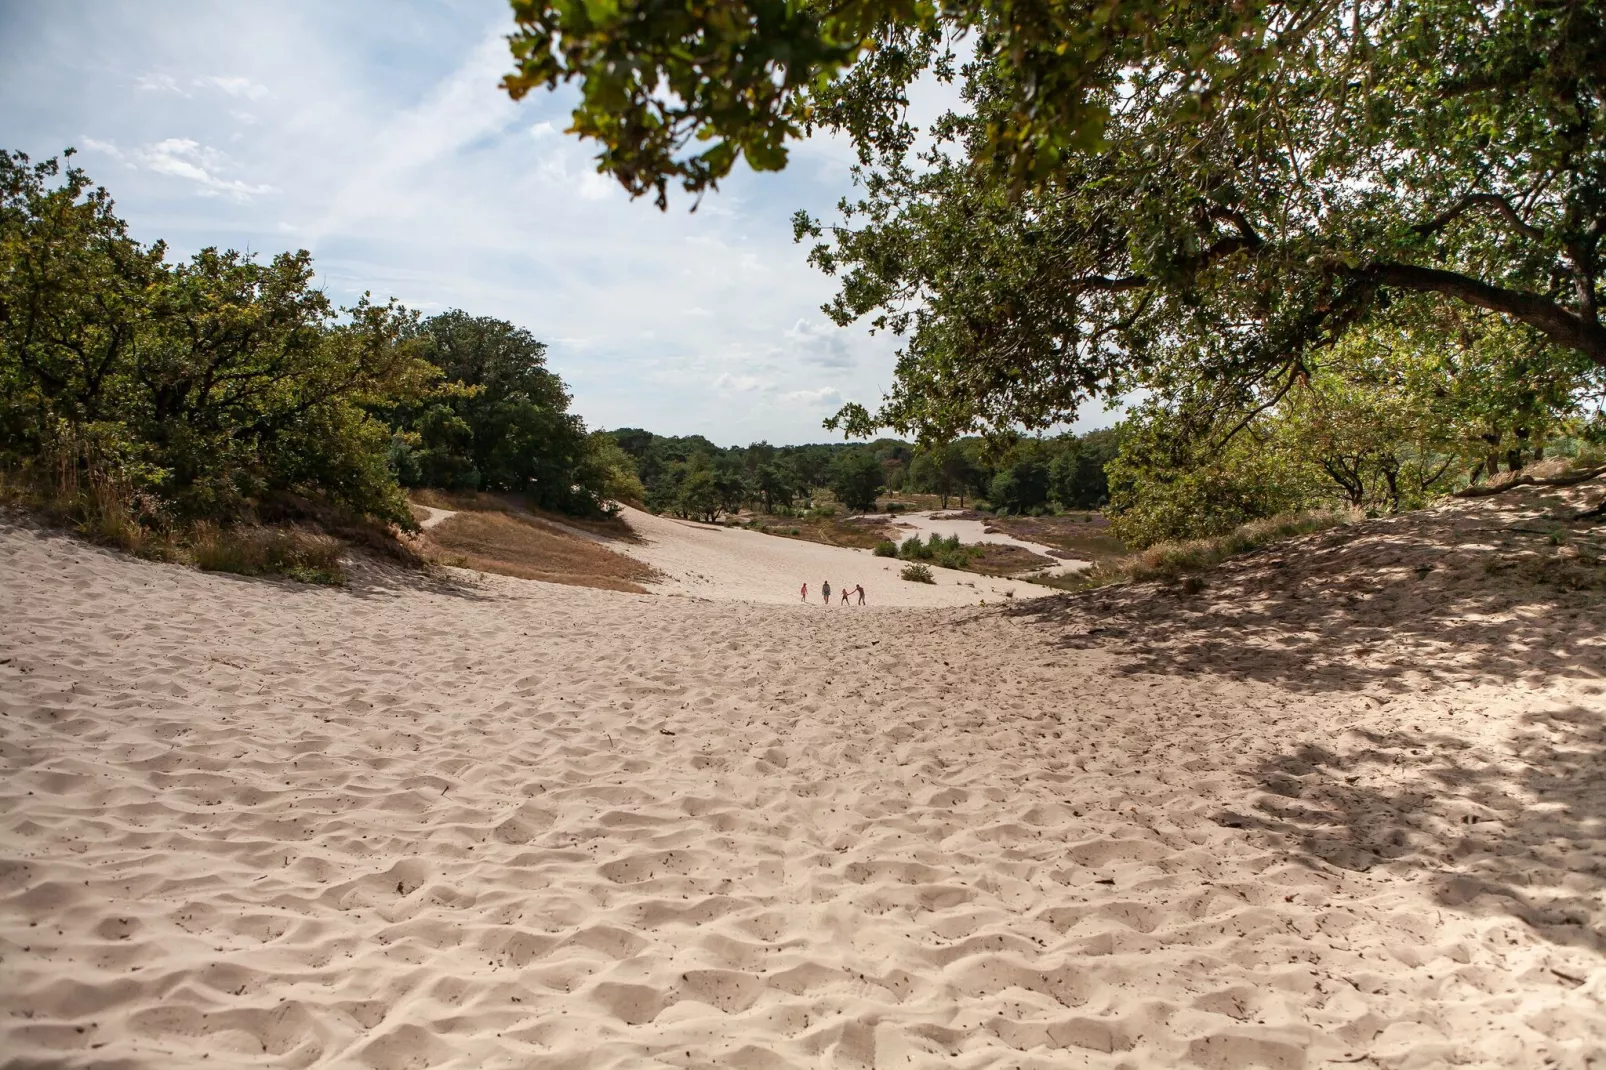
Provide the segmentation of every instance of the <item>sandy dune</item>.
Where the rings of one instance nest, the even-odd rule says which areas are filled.
[[[1502,566],[1548,568],[1540,504],[1391,522],[1229,567],[1196,599],[1149,587],[999,606],[802,613],[788,606],[615,593],[464,574],[436,585],[358,565],[346,591],[229,578],[132,560],[12,522],[0,528],[0,1063],[15,1067],[1036,1067],[1601,1066],[1606,1054],[1606,614],[1599,591],[1528,582]]]
[[[867,605],[914,607],[975,605],[1009,598],[1032,598],[1053,592],[1029,583],[933,567],[934,584],[912,583],[898,577],[904,562],[874,556],[869,550],[830,546],[753,531],[684,521],[626,507],[623,518],[645,539],[641,544],[609,543],[611,547],[653,565],[663,576],[653,587],[660,592],[703,598],[777,604],[801,604],[799,586],[807,581],[812,603],[819,607],[821,581],[829,581],[834,591],[861,584],[866,588]]]

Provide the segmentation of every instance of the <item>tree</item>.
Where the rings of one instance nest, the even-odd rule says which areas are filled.
[[[1028,457],[1017,461],[993,477],[989,492],[989,503],[996,509],[1002,509],[1018,514],[1041,509],[1049,501],[1050,479],[1050,466],[1038,457]]]
[[[138,493],[173,520],[246,518],[267,498],[316,498],[351,511],[411,525],[407,505],[387,465],[391,432],[375,411],[419,402],[438,373],[418,356],[413,316],[395,304],[362,300],[340,311],[314,286],[312,260],[305,251],[279,254],[265,264],[246,254],[207,247],[182,264],[168,265],[161,243],[147,248],[129,239],[108,195],[78,169],[0,151],[0,457],[15,463],[100,474]]]
[[[790,507],[795,496],[794,479],[784,461],[762,465],[757,471],[754,487],[762,501],[765,512],[773,512],[776,506]]]
[[[590,434],[587,443],[587,464],[594,474],[586,483],[598,487],[603,497],[609,501],[640,505],[645,497],[645,490],[637,472],[637,466],[634,457],[623,449],[613,435],[601,431]]]
[[[723,507],[723,498],[712,471],[705,466],[699,465],[688,470],[677,489],[677,511],[681,516],[711,523],[716,521]]]
[[[868,512],[875,508],[877,496],[882,488],[883,469],[872,451],[865,449],[856,449],[842,454],[831,464],[830,488],[837,499],[853,512]]]
[[[1108,500],[1109,490],[1105,467],[1117,455],[1118,437],[1114,430],[1099,430],[1070,440],[1054,458],[1049,467],[1050,497],[1063,508],[1086,510],[1099,508]]]
[[[443,372],[447,385],[422,406],[398,410],[393,417],[404,431],[416,435],[414,466],[424,485],[524,493],[542,507],[568,512],[590,512],[604,494],[601,470],[591,465],[584,421],[569,411],[570,397],[561,379],[546,367],[545,346],[527,331],[503,320],[452,310],[424,320],[419,329],[420,353]]]
[[[742,158],[759,171],[785,165],[785,144],[819,126],[847,133],[859,150],[865,195],[830,232],[803,216],[797,231],[821,238],[813,262],[844,280],[830,311],[841,323],[863,316],[908,335],[891,394],[878,412],[848,406],[837,424],[858,435],[886,425],[940,441],[971,430],[1051,427],[1091,396],[1170,385],[1147,374],[1181,352],[1235,387],[1240,408],[1271,404],[1309,371],[1323,349],[1406,295],[1427,295],[1443,306],[1490,311],[1606,368],[1598,243],[1606,230],[1605,13],[1589,0],[1423,0],[1185,4],[1169,0],[1062,0],[1029,8],[1003,0],[924,4],[549,5],[517,0],[510,93],[580,80],[574,129],[601,144],[600,165],[633,193],[655,192],[663,205],[670,180],[700,195]],[[967,109],[936,122],[934,150],[921,146],[905,118],[908,85],[925,71],[962,80]],[[963,36],[975,50],[961,69],[945,43]]]

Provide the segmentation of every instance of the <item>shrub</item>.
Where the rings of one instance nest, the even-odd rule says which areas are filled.
[[[1284,514],[1243,524],[1226,534],[1210,538],[1157,543],[1125,559],[1084,574],[1087,581],[1095,585],[1131,580],[1137,582],[1152,580],[1175,581],[1187,574],[1207,569],[1230,557],[1255,550],[1279,541],[1356,522],[1362,517],[1358,511],[1339,509]],[[1190,594],[1202,589],[1202,585],[1191,589]]]
[[[883,540],[875,545],[873,552],[876,557],[896,558],[898,555],[898,549],[896,545],[889,540]]]
[[[238,526],[225,528],[204,522],[197,525],[190,543],[190,553],[196,565],[203,570],[251,576],[276,574],[307,583],[339,585],[345,577],[341,559],[343,546],[336,538],[298,528]]]
[[[905,565],[900,572],[901,578],[907,581],[929,584],[936,584],[930,566],[920,563],[911,563]]]

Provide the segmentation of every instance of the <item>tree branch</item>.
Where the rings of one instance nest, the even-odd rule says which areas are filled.
[[[1413,228],[1418,234],[1431,235],[1474,207],[1492,207],[1506,219],[1518,233],[1532,241],[1541,242],[1545,236],[1543,231],[1527,223],[1505,197],[1494,194],[1467,194],[1455,205],[1434,219]]]
[[[1580,352],[1602,367],[1606,367],[1606,327],[1586,319],[1555,302],[1529,293],[1492,285],[1459,273],[1405,264],[1385,262],[1346,273],[1370,285],[1442,294],[1491,311],[1501,313],[1535,328],[1555,343]]]

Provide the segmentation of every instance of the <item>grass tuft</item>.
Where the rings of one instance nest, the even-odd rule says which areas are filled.
[[[901,578],[907,581],[929,584],[935,584],[935,580],[930,567],[922,563],[905,564],[900,573]]]
[[[1223,535],[1209,538],[1155,544],[1140,552],[1121,559],[1102,563],[1067,580],[1073,580],[1076,588],[1103,586],[1116,583],[1153,581],[1174,582],[1189,574],[1205,571],[1228,559],[1288,539],[1355,523],[1365,518],[1357,509],[1304,511],[1249,522]],[[1186,584],[1188,593],[1196,593],[1204,588],[1202,580]]]
[[[342,561],[344,546],[337,538],[295,527],[220,526],[204,522],[196,525],[189,544],[190,556],[199,569],[248,576],[281,575],[301,582],[326,585],[342,585],[346,580]]]

